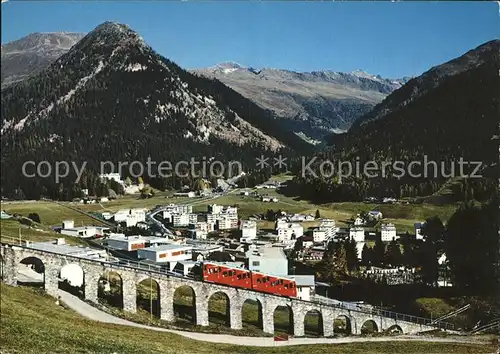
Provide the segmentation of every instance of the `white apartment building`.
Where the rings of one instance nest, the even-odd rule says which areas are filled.
[[[209,233],[214,231],[215,230],[215,226],[214,224],[210,224],[206,222],[202,221],[202,222],[191,223],[189,226],[190,229],[194,231],[194,238],[197,239],[206,239],[208,234]]]
[[[356,226],[355,227],[351,227],[349,230],[349,237],[356,242],[364,242],[365,240],[365,235],[364,228]]]
[[[325,239],[329,239],[333,238],[338,231],[335,220],[329,219],[322,219],[319,226],[319,230],[324,231],[325,231]]]
[[[400,237],[396,235],[396,228],[394,224],[390,223],[386,224],[382,224],[381,229],[381,240],[384,242],[389,242],[391,241],[399,238]]]
[[[243,242],[247,242],[253,240],[257,238],[257,226],[255,221],[243,220],[242,220],[240,224],[241,236],[240,241]]]
[[[223,206],[214,204],[208,206],[208,212],[206,216],[206,221],[211,224],[215,224],[219,230],[233,229],[238,227],[238,220],[237,207],[227,206]]]
[[[302,236],[303,236],[304,232],[303,230],[303,226],[297,223],[287,223],[286,225],[282,225],[277,227],[276,232],[278,236],[278,238],[281,242],[286,241],[292,240],[292,238],[296,239]]]
[[[316,243],[324,242],[326,239],[326,230],[316,229],[312,231],[313,241]]]
[[[182,227],[187,226],[190,224],[196,224],[197,222],[197,214],[173,214],[172,217],[172,225],[175,227]]]
[[[232,215],[224,215],[224,214],[217,218],[216,224],[218,230],[225,230],[234,229],[238,227],[238,219]]]
[[[192,205],[182,205],[170,204],[164,207],[163,208],[163,218],[170,217],[172,213],[173,215],[174,213],[181,214],[191,214],[193,209],[192,210]]]

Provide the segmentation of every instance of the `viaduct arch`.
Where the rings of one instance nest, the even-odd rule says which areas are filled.
[[[259,311],[259,323],[265,333],[275,334],[274,312],[278,306],[290,308],[294,336],[305,336],[305,318],[308,313],[314,313],[321,317],[319,332],[326,337],[333,337],[335,319],[344,317],[349,325],[351,334],[361,334],[362,325],[371,320],[379,331],[397,327],[404,333],[413,333],[437,328],[426,324],[399,320],[361,311],[349,310],[328,305],[257,292],[168,275],[154,271],[116,264],[62,255],[31,249],[27,247],[2,244],[0,256],[2,261],[3,281],[10,285],[17,285],[18,266],[21,261],[29,257],[36,257],[44,264],[44,288],[47,294],[57,297],[60,270],[68,263],[77,264],[82,268],[84,275],[84,300],[96,303],[98,302],[99,281],[106,272],[116,272],[121,278],[121,283],[123,310],[133,313],[137,311],[137,290],[140,283],[147,279],[156,282],[159,299],[159,313],[162,320],[175,322],[174,303],[174,295],[177,289],[188,286],[193,290],[194,317],[193,322],[198,326],[209,326],[209,300],[215,293],[223,293],[227,298],[227,307],[226,312],[229,328],[234,329],[243,329],[242,319],[243,305],[249,301],[257,303]]]

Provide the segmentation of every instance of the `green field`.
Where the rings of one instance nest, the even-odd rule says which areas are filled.
[[[1,327],[0,345],[3,353],[94,353],[98,354],[125,353],[129,354],[164,353],[184,354],[201,353],[330,353],[368,354],[383,353],[493,353],[496,349],[493,345],[445,344],[418,342],[355,343],[350,344],[257,348],[202,342],[184,338],[175,334],[94,322],[83,318],[69,309],[56,305],[54,299],[29,288],[13,287],[1,284]]]
[[[62,236],[54,231],[49,227],[55,225],[61,226],[63,220],[74,220],[76,226],[83,225],[94,225],[98,226],[103,224],[96,220],[91,218],[84,214],[52,202],[42,201],[31,202],[1,203],[2,210],[11,215],[16,214],[26,217],[31,213],[37,213],[40,217],[41,224],[33,223],[32,227],[23,224],[14,218],[8,219],[4,219],[0,221],[1,237],[1,242],[18,243],[20,237],[22,242],[27,240],[37,242],[46,241],[50,241]],[[86,245],[85,241],[77,237],[64,236],[68,244],[77,244]]]
[[[45,201],[35,201],[31,202],[16,202],[2,203],[0,208],[11,215],[15,213],[20,214],[27,217],[29,213],[38,213],[43,224],[48,225],[61,225],[63,220],[72,220],[75,222],[75,226],[84,225],[97,225],[98,221],[93,219],[82,213],[77,212],[56,203]]]
[[[20,223],[19,221],[12,219],[1,220],[0,225],[1,234],[0,239],[1,242],[9,243],[22,244],[27,240],[35,242],[52,241],[61,237],[61,234],[55,232],[46,227],[46,225],[40,224],[36,224],[36,227],[29,227]],[[64,236],[68,244],[79,245],[87,245],[84,239],[68,236]]]

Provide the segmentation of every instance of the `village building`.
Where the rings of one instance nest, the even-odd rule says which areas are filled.
[[[157,263],[168,263],[170,270],[172,270],[175,266],[176,262],[183,261],[192,260],[192,246],[186,245],[168,244],[164,244],[166,245],[161,245],[139,249],[137,253],[138,258],[148,260]]]
[[[335,220],[329,219],[321,219],[318,229],[325,232],[325,239],[331,239],[335,236],[338,231]]]
[[[365,240],[365,233],[364,228],[357,226],[355,227],[351,227],[349,230],[349,237],[350,239],[355,241],[356,242],[364,242]]]
[[[394,224],[390,223],[386,224],[382,224],[381,229],[381,240],[384,242],[389,242],[393,240],[399,239],[399,235],[398,237],[396,233],[396,228]]]
[[[415,238],[418,240],[422,240],[424,239],[424,235],[422,234],[422,230],[424,226],[425,223],[423,222],[419,222],[421,223],[415,223],[414,226],[415,234]]]
[[[282,224],[284,223],[279,223],[276,229],[276,233],[278,237],[278,240],[282,242],[296,239],[299,237],[303,236],[304,232],[303,227],[301,224],[295,223],[290,223]]]
[[[249,242],[255,240],[257,237],[257,225],[255,221],[246,220],[242,220],[239,227],[241,232],[240,239],[241,242]]]
[[[323,242],[327,239],[326,236],[326,231],[318,228],[316,230],[315,228],[312,232],[313,239],[315,243],[319,243]]]
[[[368,216],[374,219],[379,220],[383,218],[383,214],[380,211],[374,210],[368,212]]]
[[[120,250],[129,251],[129,252],[138,250],[146,247],[147,241],[144,237],[135,235],[136,236],[127,236],[124,234],[113,234],[105,240],[108,246],[113,249]]]
[[[251,249],[246,252],[246,267],[252,271],[281,276],[288,276],[288,260],[282,248],[276,247],[264,246],[257,249]]]
[[[311,301],[315,294],[315,275],[290,275],[289,278],[295,280],[296,284],[297,292],[297,298],[307,301]]]

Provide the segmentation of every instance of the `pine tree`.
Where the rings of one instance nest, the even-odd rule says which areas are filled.
[[[472,203],[464,203],[450,218],[447,225],[445,246],[445,250],[454,283],[458,288],[469,292],[486,293],[492,290],[494,285],[495,265],[498,255],[498,229],[499,225],[498,214],[498,206],[495,202],[491,201],[481,207],[476,206]]]
[[[372,259],[373,265],[378,266],[379,266],[384,262],[385,250],[385,245],[381,240],[379,236],[375,242],[375,244],[373,248]]]
[[[393,266],[400,266],[402,263],[402,255],[400,247],[400,245],[397,241],[393,240],[389,244],[386,251],[386,264],[389,264]]]
[[[344,243],[345,253],[346,251],[346,257],[347,267],[350,272],[359,268],[357,244],[354,240],[346,240]]]
[[[341,244],[339,248],[337,250],[334,257],[335,267],[336,273],[344,275],[348,273],[348,266],[346,250],[343,244]]]
[[[361,264],[367,267],[368,265],[369,267],[372,263],[372,249],[368,247],[369,246],[365,243],[363,247],[361,256],[362,258]]]

